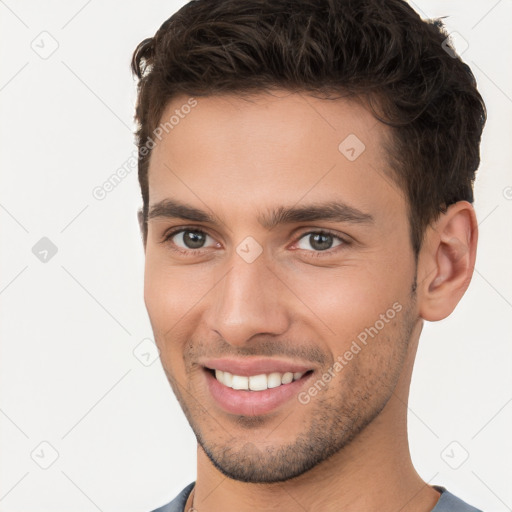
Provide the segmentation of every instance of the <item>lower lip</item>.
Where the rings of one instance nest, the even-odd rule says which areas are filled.
[[[225,411],[232,414],[248,416],[255,416],[265,414],[274,410],[292,398],[297,396],[300,390],[314,373],[309,373],[299,379],[288,384],[281,385],[275,388],[271,388],[263,391],[235,390],[222,384],[214,377],[210,371],[204,370],[209,390],[212,396],[219,406]]]

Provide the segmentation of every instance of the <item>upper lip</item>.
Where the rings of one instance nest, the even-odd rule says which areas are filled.
[[[202,365],[210,369],[226,371],[235,375],[244,376],[251,376],[261,374],[266,374],[276,372],[282,373],[291,372],[306,372],[313,369],[301,363],[271,358],[249,358],[245,359],[223,358],[209,359],[201,361]]]

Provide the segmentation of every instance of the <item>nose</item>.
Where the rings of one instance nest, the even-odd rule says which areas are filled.
[[[208,327],[218,333],[225,341],[233,346],[245,346],[254,336],[263,334],[270,335],[279,335],[285,332],[289,327],[290,317],[286,302],[286,288],[282,283],[274,270],[269,267],[263,255],[259,256],[255,261],[248,263],[235,252],[227,265],[229,270],[210,296],[211,304],[206,313]]]

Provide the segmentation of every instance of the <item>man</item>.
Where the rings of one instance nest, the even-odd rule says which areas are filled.
[[[477,233],[472,187],[479,161],[479,142],[487,113],[471,72],[450,47],[441,22],[425,22],[402,0],[255,0],[197,1],[189,3],[164,23],[154,36],[139,43],[131,65],[139,80],[136,113],[142,207],[139,216],[145,248],[145,302],[166,375],[197,438],[197,479],[158,511],[279,511],[412,512],[477,511],[443,487],[425,483],[412,466],[407,437],[407,400],[413,364],[424,320],[437,321],[449,316],[469,286],[475,262]]]

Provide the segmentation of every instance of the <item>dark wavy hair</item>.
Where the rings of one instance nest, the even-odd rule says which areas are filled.
[[[419,253],[426,227],[439,218],[449,205],[461,200],[473,202],[473,184],[480,161],[479,145],[487,111],[471,70],[452,49],[448,35],[439,19],[425,21],[403,0],[192,0],[165,21],[153,37],[145,39],[137,46],[132,58],[131,69],[138,79],[138,93],[135,117],[137,124],[136,141],[139,151],[138,172],[143,201],[139,215],[145,244],[147,239],[149,150],[147,142],[160,123],[163,112],[170,100],[179,94],[198,96],[232,93],[242,95],[268,91],[277,88],[329,98],[352,96],[363,99],[377,119],[392,127],[392,140],[386,146],[392,177],[407,197],[411,240],[415,256]]]

